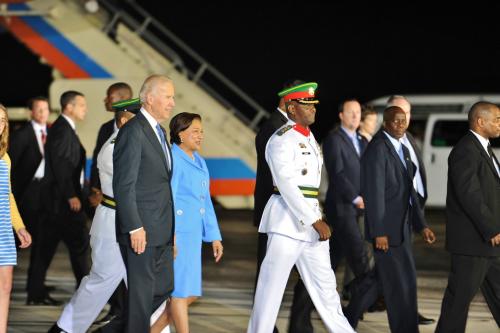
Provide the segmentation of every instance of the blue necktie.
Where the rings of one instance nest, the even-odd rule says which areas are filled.
[[[169,156],[167,150],[167,145],[165,135],[159,124],[157,124],[156,127],[156,129],[160,138],[161,142],[161,145],[167,161],[167,165],[169,170],[170,170],[170,165]]]

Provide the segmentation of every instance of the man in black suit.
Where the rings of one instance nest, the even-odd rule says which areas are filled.
[[[165,132],[159,123],[168,119],[175,105],[173,82],[165,76],[153,75],[146,79],[141,89],[140,96],[142,104],[141,111],[120,130],[116,140],[113,157],[114,172],[113,187],[116,203],[117,218],[116,223],[117,238],[127,270],[128,292],[126,333],[150,332],[150,316],[170,295],[173,289],[173,242],[174,228],[173,201],[170,183],[173,165],[169,146],[166,139]]]
[[[45,176],[42,202],[50,214],[42,230],[41,245],[44,267],[33,278],[33,283],[37,283],[43,286],[47,270],[60,240],[64,241],[69,251],[72,268],[78,285],[83,277],[89,273],[89,238],[85,215],[82,209],[82,199],[83,175],[86,157],[85,151],[75,131],[75,122],[84,120],[87,110],[86,100],[82,93],[75,91],[66,91],[61,95],[60,100],[62,113],[48,130],[47,141],[45,147]],[[28,302],[39,302],[42,295],[28,295]],[[36,290],[41,290],[40,286]]]
[[[28,271],[27,286],[28,295],[45,295],[43,304],[57,305],[61,303],[51,298],[43,285],[33,281],[33,273],[43,267],[40,244],[41,230],[47,215],[41,204],[42,200],[42,184],[45,172],[44,146],[47,136],[47,123],[50,111],[47,98],[40,96],[32,99],[28,102],[28,107],[31,111],[31,120],[18,130],[12,134],[9,151],[13,166],[11,178],[12,184],[12,190],[18,204],[23,220],[33,239],[30,255],[30,262]],[[44,289],[35,290],[40,287]]]
[[[361,193],[365,203],[365,227],[366,238],[374,243],[374,256],[379,279],[385,299],[391,332],[397,333],[402,332],[409,333],[418,332],[416,273],[411,244],[411,228],[417,232],[421,232],[425,241],[432,244],[435,240],[434,234],[426,224],[416,191],[413,185],[415,170],[408,149],[401,141],[407,128],[405,112],[399,107],[391,106],[384,111],[384,126],[373,138],[362,157],[361,172]]]
[[[496,104],[485,102],[478,102],[471,107],[468,115],[470,131],[456,144],[448,158],[448,178],[446,208],[447,221],[446,230],[446,248],[451,254],[451,269],[436,331],[437,333],[454,332],[465,332],[469,304],[480,287],[498,327],[500,326],[500,164],[492,150],[489,139],[500,137],[500,110]]]
[[[101,149],[104,144],[114,132],[118,130],[115,117],[101,126],[99,130],[93,154],[90,179],[90,190],[89,201],[91,213],[88,213],[93,215],[95,209],[102,200],[102,194],[97,166],[97,157]],[[132,99],[132,89],[126,82],[117,82],[108,87],[104,101],[106,112],[114,112],[112,104],[120,101]],[[109,300],[110,308],[108,313],[101,319],[96,322],[102,324],[110,322],[114,317],[123,315],[124,304],[126,295],[126,287],[123,281],[122,281]]]

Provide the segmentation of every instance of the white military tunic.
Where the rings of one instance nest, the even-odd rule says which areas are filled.
[[[90,273],[82,279],[80,286],[64,309],[57,323],[59,327],[70,333],[83,333],[87,331],[122,280],[126,280],[126,270],[116,238],[115,229],[115,210],[104,206],[100,204],[96,210],[90,233],[92,265]],[[105,143],[98,154],[97,163],[102,190],[108,197],[113,197],[112,181],[113,177],[113,157],[114,141],[118,132],[116,131]]]
[[[312,133],[306,133],[299,128],[290,120],[284,126],[275,132],[268,142],[265,155],[273,177],[273,182],[279,193],[272,195],[265,207],[258,232],[268,233],[267,251],[259,275],[253,308],[247,333],[272,333],[274,327],[285,288],[292,266],[296,266],[315,306],[329,332],[354,332],[342,312],[339,295],[336,290],[335,276],[330,264],[329,241],[319,241],[319,235],[311,225],[321,219],[322,215],[317,198],[307,198],[307,193],[298,187],[319,189],[323,159],[321,150]]]

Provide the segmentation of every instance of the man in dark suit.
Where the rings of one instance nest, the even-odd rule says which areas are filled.
[[[391,331],[395,333],[402,332],[409,333],[418,332],[416,273],[411,244],[411,228],[417,232],[421,232],[426,242],[432,244],[435,240],[434,234],[426,224],[413,183],[415,168],[410,158],[408,149],[401,141],[407,128],[405,112],[400,108],[393,105],[384,111],[384,118],[383,129],[377,133],[369,144],[362,158],[361,171],[361,193],[365,203],[365,227],[366,238],[374,243],[374,256],[378,274],[387,307],[388,318]]]
[[[12,190],[18,204],[23,220],[33,239],[30,255],[30,262],[28,271],[27,286],[28,295],[45,295],[41,304],[57,305],[61,302],[54,300],[45,290],[35,290],[39,287],[45,289],[43,284],[33,283],[33,272],[43,267],[40,244],[41,230],[47,215],[41,204],[42,200],[42,184],[45,172],[44,146],[47,136],[47,123],[50,111],[47,98],[39,96],[32,99],[28,102],[28,107],[31,111],[31,120],[18,130],[12,134],[9,151],[13,166],[11,178],[12,184]]]
[[[485,102],[478,102],[471,107],[468,115],[470,131],[456,144],[448,158],[448,178],[446,208],[447,221],[446,230],[446,248],[451,254],[451,269],[436,331],[437,333],[454,332],[465,332],[469,304],[480,287],[498,327],[500,327],[500,177],[499,162],[492,150],[489,139],[500,137],[500,110],[496,104]]]
[[[364,210],[364,203],[360,188],[361,166],[361,157],[368,143],[366,139],[359,135],[356,131],[359,126],[361,117],[361,105],[356,99],[349,99],[341,103],[339,109],[340,126],[329,133],[323,144],[323,150],[325,165],[329,179],[329,185],[326,197],[325,208],[327,219],[333,229],[330,252],[332,267],[335,271],[341,258],[346,257],[348,267],[352,270],[355,278],[350,284],[352,296],[349,305],[346,309],[345,314],[352,326],[356,328],[358,320],[364,311],[375,301],[379,294],[379,288],[375,273],[370,267],[368,254],[364,239],[358,222]]]
[[[421,150],[420,145],[411,133],[407,131],[410,124],[411,116],[411,104],[405,96],[401,95],[391,95],[387,102],[387,107],[394,106],[398,106],[405,112],[407,125],[406,131],[402,139],[402,141],[408,149],[410,154],[410,158],[416,167],[415,176],[413,180],[413,184],[419,200],[421,208],[424,209],[426,201],[428,196],[427,189],[426,172]],[[434,319],[425,317],[419,312],[418,315],[419,325],[427,325],[432,324],[436,321]]]
[[[47,270],[54,253],[60,240],[64,241],[69,251],[72,268],[78,285],[83,277],[89,273],[89,242],[88,229],[86,223],[86,217],[82,209],[82,198],[83,174],[86,156],[85,151],[75,131],[75,122],[84,120],[87,110],[87,105],[84,95],[75,91],[66,91],[61,96],[60,100],[62,113],[49,129],[45,149],[45,175],[42,204],[48,209],[49,215],[47,222],[42,229],[41,245],[44,267],[33,278],[33,283],[37,283],[43,286]],[[39,302],[42,295],[28,295],[28,302]],[[36,290],[42,290],[39,286]]]
[[[334,271],[342,257],[346,256],[349,265],[357,277],[369,271],[368,258],[363,239],[357,221],[364,208],[364,201],[360,194],[360,164],[361,156],[367,144],[367,140],[360,136],[356,131],[359,126],[361,113],[361,106],[357,100],[352,99],[341,102],[339,116],[341,121],[340,126],[329,133],[323,144],[323,150],[325,165],[329,179],[329,185],[325,202],[325,210],[328,222],[333,228],[331,252],[332,260],[332,267]]]
[[[95,209],[102,200],[102,194],[97,166],[97,157],[103,145],[114,132],[118,130],[115,117],[101,126],[99,130],[93,154],[90,179],[90,190],[89,201],[91,213],[88,213],[93,215]],[[118,82],[109,86],[104,101],[106,112],[114,112],[112,104],[119,101],[128,100],[132,98],[132,89],[126,82]],[[110,308],[108,313],[101,319],[96,322],[102,324],[110,322],[114,317],[122,315],[126,294],[126,287],[123,281],[122,281],[109,300]]]
[[[113,157],[114,172],[113,187],[117,207],[116,231],[127,271],[128,291],[126,333],[150,332],[150,316],[170,295],[173,289],[173,242],[174,228],[173,201],[170,183],[173,165],[170,150],[165,135],[165,131],[159,123],[168,119],[175,105],[173,82],[165,76],[153,75],[146,79],[141,89],[140,96],[142,104],[141,111],[120,130],[115,145]]]

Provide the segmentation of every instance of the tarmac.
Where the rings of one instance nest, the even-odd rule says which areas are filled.
[[[256,267],[257,230],[252,224],[252,211],[230,211],[218,210],[219,223],[223,237],[224,249],[224,257],[220,263],[214,264],[209,245],[204,246],[203,287],[203,297],[190,307],[190,328],[192,333],[233,333],[246,332],[251,309]],[[444,235],[445,227],[443,210],[427,211],[427,220],[439,240],[429,247],[417,235],[414,242],[414,253],[417,267],[418,303],[419,312],[428,317],[438,320],[443,294],[446,287],[449,265],[449,255],[444,249]],[[27,306],[25,289],[29,250],[21,250],[19,254],[19,262],[14,273],[14,282],[9,319],[8,333],[37,332],[46,332],[62,312],[62,306]],[[46,284],[57,287],[50,295],[59,300],[68,301],[75,289],[75,282],[70,266],[69,258],[65,246],[61,243],[48,272]],[[480,292],[474,299],[470,307],[466,333],[499,333],[500,329],[496,324]],[[356,329],[360,333],[389,332],[386,312],[366,313]],[[296,273],[292,272],[277,320],[277,326],[280,332],[287,332],[293,288],[297,279]],[[322,333],[326,330],[317,314],[313,313],[314,332]],[[420,333],[434,332],[436,324],[420,326]],[[342,264],[336,273],[338,284],[340,289],[344,269]],[[98,326],[92,326],[89,332],[93,331]]]

